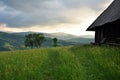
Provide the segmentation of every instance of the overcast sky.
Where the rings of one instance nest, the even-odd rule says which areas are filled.
[[[68,33],[76,35],[93,35],[93,32],[87,32],[85,31],[88,26],[98,17],[101,12],[106,9],[106,7],[114,0],[0,0],[0,31],[14,32],[18,32],[33,31],[50,33],[61,32]]]

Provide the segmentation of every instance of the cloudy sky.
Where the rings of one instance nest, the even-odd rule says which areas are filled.
[[[95,33],[91,32],[87,32],[85,31],[88,26],[97,18],[102,11],[106,9],[106,7],[114,0],[0,0],[0,31],[15,32],[20,32],[31,31],[42,32],[51,33],[62,32],[77,35],[92,35]]]

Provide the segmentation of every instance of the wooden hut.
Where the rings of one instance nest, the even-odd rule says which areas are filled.
[[[87,31],[95,31],[95,43],[98,44],[103,44],[108,43],[113,44],[111,43],[120,44],[120,0],[114,0],[110,6],[95,20],[90,27],[88,27]]]

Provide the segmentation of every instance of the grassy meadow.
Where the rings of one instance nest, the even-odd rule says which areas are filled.
[[[116,47],[103,46],[103,47],[88,45],[85,45],[81,46],[72,46],[66,47],[48,48],[44,48],[28,50],[19,51],[1,52],[0,53],[0,80],[120,80],[120,49]]]

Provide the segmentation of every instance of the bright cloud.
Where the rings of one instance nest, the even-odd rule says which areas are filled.
[[[0,0],[0,31],[17,32],[33,31],[40,32],[52,33],[57,32],[63,32],[76,35],[92,35],[95,33],[91,32],[86,32],[87,27],[90,26],[90,25],[98,16],[112,1],[112,0],[73,0],[28,0],[30,1],[24,0],[17,0],[19,1],[13,0]]]

